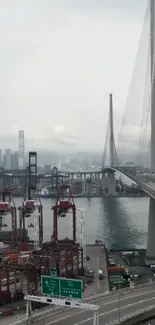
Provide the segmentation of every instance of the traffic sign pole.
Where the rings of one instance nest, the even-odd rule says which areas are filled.
[[[95,312],[94,310],[93,324],[94,325],[99,325],[99,317],[98,310],[96,310]]]
[[[63,307],[72,308],[76,308],[81,309],[88,310],[92,311],[94,315],[93,320],[93,325],[99,325],[99,317],[98,313],[99,307],[98,305],[93,305],[85,303],[81,303],[74,300],[67,299],[63,299],[51,297],[39,296],[28,295],[23,298],[28,302],[35,301],[51,305],[55,305]],[[31,320],[31,317],[28,318]]]

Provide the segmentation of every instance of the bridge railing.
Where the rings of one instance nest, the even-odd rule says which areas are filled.
[[[155,317],[155,305],[154,305],[147,307],[137,311],[138,312],[131,313],[120,318],[120,320],[116,320],[105,325],[115,325],[119,324],[124,325],[132,325],[139,324],[141,322],[145,323],[144,322]]]
[[[154,305],[144,308],[132,313],[130,313],[120,318],[120,320],[118,319],[116,319],[109,323],[106,323],[106,325],[120,325],[118,324],[127,325],[132,325],[137,324],[141,322],[145,323],[144,322],[155,317],[155,305]],[[36,322],[38,318],[40,320],[44,318],[44,317],[39,318],[39,313],[36,318],[26,319],[18,320],[10,324],[8,322],[8,325],[27,325]]]
[[[139,187],[151,197],[154,199],[155,199],[155,189],[153,189],[148,185],[150,184],[144,184],[146,183],[140,180],[141,175],[139,176],[138,176],[134,173],[127,171],[127,169],[125,168],[120,168],[122,167],[116,169],[118,170],[118,171],[122,173],[138,185],[139,185]]]

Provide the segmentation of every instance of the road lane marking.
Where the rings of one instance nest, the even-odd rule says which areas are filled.
[[[135,303],[128,305],[120,307],[122,306],[119,307],[121,308],[116,308],[107,312],[106,312],[99,314],[99,317],[106,315],[110,313],[112,313],[116,311],[120,311],[118,310],[121,309],[119,310],[127,308],[130,306],[137,305],[135,304],[143,303],[147,301],[155,299],[155,297],[153,298],[152,296],[152,298],[141,301],[139,301]],[[88,319],[87,319],[85,320],[84,320],[78,323],[77,323],[73,325],[80,325],[85,323],[88,322]],[[89,319],[89,320],[93,320],[93,318]],[[47,325],[46,323],[45,325]]]
[[[136,293],[134,291],[132,296],[129,292],[130,296],[127,296],[120,299],[120,302],[130,299],[135,298],[140,296],[144,296],[148,294],[152,294],[154,293],[154,289],[152,288],[153,289],[149,288],[152,290],[148,291],[145,291],[144,293],[144,291],[138,294],[134,294]],[[112,300],[108,302],[103,302],[103,298],[99,303],[100,307],[106,306],[111,304],[118,303],[118,299]],[[60,319],[59,320],[61,320],[69,318],[73,316],[73,315],[77,315],[88,311],[89,310],[81,310],[73,314],[67,315]],[[57,320],[55,320],[53,321],[45,324],[45,325],[49,325],[54,323],[59,321]],[[149,298],[149,300],[153,300],[155,298],[153,297],[151,298]],[[104,297],[104,299],[108,298],[110,297]],[[128,306],[130,306],[133,304],[128,304]],[[134,302],[137,304],[140,302]],[[145,302],[143,301],[141,300],[141,302]],[[121,309],[123,307],[122,305]],[[49,316],[50,315],[46,316],[49,317]],[[126,305],[125,308],[127,307]],[[147,301],[146,299],[145,301]],[[4,322],[3,324],[5,324]]]
[[[87,319],[73,325],[80,325],[87,322],[94,319],[92,318],[94,317]],[[108,311],[104,313],[99,314],[99,317],[105,315],[106,315],[119,309],[114,309],[109,311]],[[46,323],[45,325],[47,325]],[[49,325],[50,325],[50,324],[49,323]]]
[[[149,294],[151,294],[155,293],[155,291],[153,290],[151,291],[143,292],[143,293],[135,295],[131,295],[120,299],[120,301],[122,301],[132,299],[137,297],[142,296]],[[107,305],[112,304],[118,302],[118,299],[114,299],[116,300],[112,300],[106,303],[101,303],[106,306]],[[102,302],[104,301],[102,300],[101,300]]]
[[[123,306],[120,306],[120,308],[116,308],[106,312],[99,314],[99,317],[106,315],[110,313],[112,313],[120,309],[120,310],[123,309],[130,307],[128,306],[133,306],[139,304],[150,301],[151,300],[155,300],[155,297],[153,297],[143,300],[135,302],[132,304],[127,305]],[[51,325],[58,322],[62,321],[68,318],[73,317],[73,316],[81,313],[81,312],[85,312],[89,310],[83,310],[85,311],[81,311],[70,315],[67,315],[63,317],[49,322],[43,325]],[[87,319],[82,321],[78,323],[73,324],[75,325],[80,325],[89,321],[90,320],[94,319],[93,318],[89,318]],[[118,300],[117,301],[118,303]]]
[[[51,321],[43,325],[50,325],[56,322],[67,319],[67,318],[74,317],[72,316],[77,315],[85,312],[89,310],[81,310],[77,312],[76,312],[73,314],[67,315],[61,318],[57,319],[53,321]],[[51,317],[49,316],[47,316],[47,317]],[[52,314],[51,316],[52,317]]]
[[[144,288],[138,289],[137,287],[138,294],[136,294],[134,290],[134,292],[126,292],[124,294],[124,298],[120,297],[120,301],[122,301],[134,298],[141,296],[148,295],[146,294],[151,294],[155,293],[155,288],[152,287],[151,286],[149,291],[144,291]],[[118,293],[116,297],[109,296],[111,297],[107,296],[101,297],[101,299],[98,303],[101,305],[99,306],[114,304],[112,303],[117,303],[118,301]],[[77,314],[82,313],[80,312],[85,312],[88,310],[82,310],[82,311],[74,313],[74,315]],[[10,317],[10,321],[14,321],[14,318]],[[110,298],[111,300],[109,301],[104,303],[104,301],[108,300]],[[44,317],[47,318],[50,316],[48,315]],[[117,296],[117,299],[113,300],[112,299],[116,298]],[[72,315],[70,315],[67,317],[71,317]],[[125,295],[129,294],[130,295],[126,296]],[[51,323],[47,324],[49,323],[46,324],[48,325]],[[130,294],[132,293],[132,295]],[[94,297],[95,299],[95,296]]]
[[[144,289],[141,293],[135,294],[135,292],[129,292],[128,294],[130,295],[125,296],[127,293],[125,293],[123,298],[122,298],[120,293],[120,299],[120,300],[124,300],[129,299],[136,297],[145,295],[153,293],[155,293],[155,287],[150,290],[148,291],[144,291]],[[112,299],[106,303],[106,304],[110,304],[117,301],[117,299],[114,298],[116,298],[117,297],[118,299],[119,294],[118,292],[117,296],[115,297],[110,296],[112,297],[107,296],[101,297],[100,303],[102,300],[102,302],[107,300],[110,299]],[[114,301],[113,299],[114,299],[115,299]],[[94,297],[95,299],[95,296]]]
[[[82,310],[77,312],[73,314],[67,315],[63,317],[58,319],[58,320],[51,321],[43,325],[50,325],[62,320],[64,320],[73,316],[74,315],[76,315],[87,312],[89,310],[85,309],[87,310]],[[120,298],[120,302],[126,300],[138,297],[144,295],[142,296],[149,294],[151,294],[155,291],[151,290],[153,291],[149,291],[136,295],[125,297],[121,299]],[[116,300],[110,301],[106,303],[105,304],[102,300],[102,303],[98,304],[100,305],[100,307],[109,305],[114,303],[118,303],[118,299]],[[140,302],[135,302],[138,303]],[[130,305],[132,305],[131,303]],[[49,317],[48,315],[47,317]]]
[[[68,318],[73,317],[75,315],[76,315],[87,312],[89,310],[85,309],[87,310],[81,310],[77,312],[76,312],[73,314],[67,315],[63,317],[49,322],[43,325],[50,325],[62,320],[64,320]],[[145,292],[142,293],[142,292],[136,295],[124,297],[125,298],[120,299],[120,302],[126,300],[138,297],[144,295],[142,296],[149,294],[151,294],[155,291],[153,290]],[[110,301],[106,303],[102,302],[104,301],[102,300],[101,299],[102,303],[99,303],[100,308],[101,307],[115,303],[118,303],[118,299],[116,300]],[[155,299],[154,297],[150,297],[152,298],[149,298],[149,300]],[[50,317],[48,314],[47,318]],[[135,302],[136,304],[140,302]],[[123,307],[124,306],[120,307],[123,308]],[[129,304],[132,305],[134,304]],[[127,307],[126,305],[125,307]],[[144,300],[143,301],[144,303]],[[52,315],[51,316],[52,318]]]

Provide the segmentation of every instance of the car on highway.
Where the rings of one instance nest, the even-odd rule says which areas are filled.
[[[101,270],[99,270],[99,280],[103,280],[103,271]]]

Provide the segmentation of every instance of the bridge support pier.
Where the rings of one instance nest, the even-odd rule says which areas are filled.
[[[116,195],[116,189],[115,176],[115,172],[111,170],[112,171],[108,171],[108,185],[107,183],[108,187],[108,194],[114,196]]]
[[[107,175],[104,173],[102,173],[102,189],[105,190],[107,182]]]
[[[155,201],[154,199],[150,197],[149,208],[149,215],[148,226],[147,243],[146,261],[146,265],[155,264],[155,236],[154,232],[155,228]]]
[[[151,64],[151,168],[153,172],[155,169],[155,108],[155,77],[154,73],[155,53],[155,43],[154,39],[155,35],[155,4],[154,0],[150,0],[150,36]],[[154,199],[150,197],[149,210],[148,230],[147,241],[146,263],[147,264],[155,264],[155,233],[154,235],[155,227],[155,199]]]

